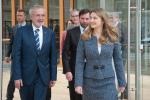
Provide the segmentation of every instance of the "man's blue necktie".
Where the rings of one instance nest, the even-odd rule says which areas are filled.
[[[37,29],[35,31],[34,37],[35,36],[36,48],[39,53],[40,50],[40,46],[39,35],[39,31],[41,30]]]

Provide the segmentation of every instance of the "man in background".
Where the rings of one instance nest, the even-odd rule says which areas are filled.
[[[79,11],[75,9],[73,9],[70,14],[70,18],[67,23],[67,30],[72,28],[76,26],[79,26],[80,25],[79,18]]]
[[[85,28],[89,25],[90,19],[90,11],[87,9],[81,9],[79,13],[79,17],[80,25],[71,29],[67,30],[67,33],[66,38],[64,44],[62,55],[63,68],[63,72],[66,76],[67,81],[68,79],[69,84],[70,100],[82,100],[82,95],[76,93],[75,90],[74,86],[75,72],[75,67],[76,51],[79,39],[80,39],[80,35],[84,32]]]
[[[10,63],[11,59],[12,47],[13,42],[15,33],[16,33],[17,29],[21,27],[26,25],[26,23],[25,18],[26,20],[25,11],[22,9],[18,9],[16,14],[17,24],[11,29],[13,30],[11,35],[10,36],[10,43],[8,47],[8,51],[5,58],[6,63]],[[7,88],[6,99],[7,100],[13,100],[15,88],[14,82],[12,78],[12,69],[11,67],[10,78]]]
[[[60,46],[60,53],[61,57],[59,58],[62,58],[62,53],[64,42],[66,37],[67,31],[68,30],[72,28],[76,27],[80,25],[79,18],[79,11],[75,9],[73,9],[70,14],[70,20],[68,20],[67,25],[67,29],[66,30],[62,32],[61,42],[59,43],[61,43]]]

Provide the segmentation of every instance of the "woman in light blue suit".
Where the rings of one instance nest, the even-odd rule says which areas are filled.
[[[108,17],[105,11],[101,8],[99,9],[95,9],[91,11],[90,18],[90,26],[86,29],[85,33],[81,35],[81,39],[79,41],[77,49],[75,76],[75,91],[80,94],[83,94],[83,100],[117,100],[117,93],[119,92],[123,92],[125,88],[126,84],[124,70],[122,58],[121,59],[120,45],[118,42],[118,35],[108,22]],[[115,83],[115,74],[113,69],[112,60],[113,58],[114,60],[115,69],[118,80],[118,90],[120,91],[117,91]],[[85,65],[85,61],[86,59],[86,63]]]

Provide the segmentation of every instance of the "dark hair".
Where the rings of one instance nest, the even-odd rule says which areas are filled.
[[[17,12],[24,12],[25,14],[25,10],[21,9],[18,9]]]
[[[82,14],[83,15],[91,12],[90,11],[89,9],[81,9],[79,13],[79,18]]]

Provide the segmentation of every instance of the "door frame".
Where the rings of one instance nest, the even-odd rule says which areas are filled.
[[[136,64],[135,69],[136,67],[135,80],[135,100],[142,100],[142,95],[141,97],[142,92],[141,94],[142,89],[141,84],[141,49],[144,49],[142,48],[141,39],[141,0],[136,0],[136,44],[135,42],[136,48],[136,55],[135,53],[136,57],[135,62]]]
[[[2,100],[2,75],[3,77],[2,73],[3,75],[2,70],[2,0],[0,0],[0,100]]]
[[[142,100],[142,94],[141,79],[141,51],[143,48],[141,47],[143,47],[141,43],[141,0],[137,0],[133,1],[137,4],[135,5],[136,11],[135,9],[136,17],[136,32],[135,37],[136,35],[135,39],[136,37],[135,44],[135,100]],[[131,35],[130,33],[131,27],[130,28],[131,22],[130,24],[131,20],[130,21],[131,15],[130,17],[131,13],[131,0],[128,0],[128,55],[127,64],[128,62],[127,69],[127,79],[128,87],[127,85],[128,89],[128,100],[131,100],[131,95],[130,95],[132,90],[130,86],[131,82],[130,83],[131,77],[130,78],[131,73],[131,58],[130,60],[131,54],[131,43],[130,39]]]

